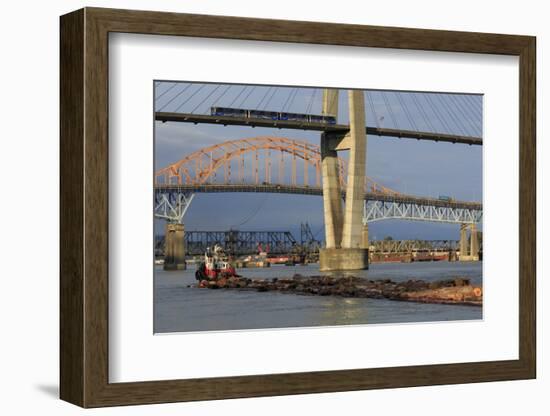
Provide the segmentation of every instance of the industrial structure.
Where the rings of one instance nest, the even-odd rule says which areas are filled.
[[[269,258],[301,254],[304,260],[313,261],[318,260],[319,252],[322,247],[321,241],[316,238],[308,224],[302,223],[300,229],[300,239],[296,238],[290,231],[245,231],[232,229],[224,231],[186,231],[184,238],[184,248],[187,256],[202,257],[205,252],[217,245],[230,255],[235,257],[262,253]],[[382,240],[374,240],[369,242],[369,262],[404,262],[427,261],[457,261],[461,259],[461,244],[460,240],[394,240],[389,237]],[[162,234],[155,238],[155,257],[165,258],[166,252],[173,249],[166,246],[166,239]],[[471,242],[471,238],[465,237],[468,246]],[[463,251],[468,255],[468,248],[462,247]],[[481,254],[481,246],[477,255]]]

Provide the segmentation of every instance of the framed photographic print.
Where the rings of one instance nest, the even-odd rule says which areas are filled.
[[[89,8],[87,8],[61,17],[61,399],[86,407],[341,391],[534,378],[536,374],[535,293],[535,37]]]

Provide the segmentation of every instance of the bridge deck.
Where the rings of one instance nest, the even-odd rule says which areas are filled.
[[[166,185],[158,184],[154,186],[156,192],[171,192],[208,193],[235,192],[264,193],[280,193],[310,195],[322,196],[322,188],[296,185],[258,184],[259,185],[243,184],[211,184],[183,185]],[[482,204],[477,202],[455,201],[448,201],[431,198],[420,197],[408,195],[390,195],[379,193],[368,192],[365,197],[366,200],[409,203],[420,205],[440,207],[460,208],[478,210],[482,210]],[[343,197],[345,197],[345,192],[343,192]]]
[[[176,122],[200,123],[224,125],[235,125],[255,127],[263,127],[285,129],[310,130],[337,133],[346,133],[349,129],[349,125],[339,124],[331,124],[286,120],[254,119],[241,117],[225,116],[200,115],[187,113],[155,112],[155,120],[165,122],[169,121]],[[387,128],[367,127],[365,132],[370,135],[374,135],[384,137],[392,137],[422,140],[436,141],[474,145],[482,145],[482,138],[478,137],[446,134],[429,132],[422,132]]]

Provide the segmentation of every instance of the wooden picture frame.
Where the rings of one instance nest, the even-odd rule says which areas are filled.
[[[83,407],[91,407],[344,391],[536,378],[536,287],[535,265],[536,241],[535,116],[536,108],[535,83],[536,45],[534,37],[509,35],[428,30],[245,18],[91,8],[85,8],[63,16],[60,21],[61,107],[61,155],[60,340],[60,395],[62,399]],[[108,67],[108,36],[111,32],[337,45],[510,55],[519,56],[520,73],[519,144],[520,176],[519,236],[519,359],[515,360],[348,370],[124,383],[109,383],[108,372]]]

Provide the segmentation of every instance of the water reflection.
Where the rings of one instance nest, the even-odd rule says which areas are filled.
[[[433,305],[373,299],[363,299],[298,295],[273,292],[258,292],[197,289],[187,287],[195,282],[193,269],[175,272],[165,272],[159,267],[155,270],[154,315],[155,332],[175,332],[300,327],[360,324],[438,321],[482,319],[482,308],[456,305]],[[469,277],[474,284],[481,284],[481,263],[439,262],[440,263],[374,264],[369,270],[352,274],[373,279],[391,279],[395,281],[414,279],[435,280],[458,277]],[[243,269],[238,272],[247,277],[269,278],[274,277],[290,277],[297,273],[307,276],[320,274],[316,265],[288,267],[280,266],[263,269]]]

